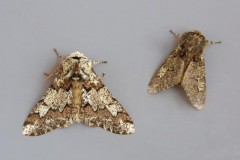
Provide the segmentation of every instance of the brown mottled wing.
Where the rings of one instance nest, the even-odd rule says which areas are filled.
[[[162,91],[171,87],[175,85],[180,84],[183,73],[184,67],[184,61],[183,59],[179,57],[179,54],[177,49],[175,49],[166,60],[155,73],[151,79],[148,86],[148,92],[151,93],[156,93]]]
[[[70,102],[71,98],[71,91],[67,91],[61,88],[57,89],[52,86],[51,86],[32,110],[31,112],[24,123],[23,128],[23,134],[29,136],[38,136],[49,132],[57,128],[67,127],[68,126],[73,123],[72,111],[72,107],[68,106]]]
[[[203,109],[205,103],[206,93],[206,89],[205,70],[205,66],[204,57],[203,53],[196,56],[193,61],[191,61],[186,70],[182,80],[181,85],[184,89],[190,101],[193,105],[195,107],[200,110]]]
[[[102,128],[108,131],[118,134],[130,134],[135,132],[135,130],[133,122],[127,113],[119,102],[113,97],[109,91],[101,81],[100,79],[97,79],[97,85],[95,82],[95,84],[90,82],[89,84],[85,84],[84,89],[83,97],[84,103],[84,121],[87,125],[97,127],[97,126]]]

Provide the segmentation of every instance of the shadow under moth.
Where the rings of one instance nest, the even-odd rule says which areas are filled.
[[[148,86],[148,93],[156,93],[167,89],[173,86],[178,85],[182,86],[186,94],[193,106],[200,110],[204,108],[205,101],[206,97],[206,87],[205,70],[205,66],[204,55],[203,53],[206,47],[210,44],[220,43],[222,42],[217,42],[209,41],[205,38],[201,32],[197,31],[186,32],[181,35],[177,34],[170,30],[173,35],[177,37],[178,43],[176,47],[165,61],[160,67],[154,74],[151,79]]]
[[[127,134],[131,134],[135,132],[134,125],[131,119],[120,103],[114,98],[106,87],[101,81],[101,77],[96,74],[92,66],[96,64],[106,63],[106,61],[94,61],[90,60],[81,53],[79,52],[74,52],[67,56],[62,58],[56,50],[55,51],[58,56],[58,65],[53,73],[46,74],[46,78],[55,77],[53,83],[32,110],[23,125],[23,134],[29,136],[38,136],[49,132],[57,128],[62,128],[67,127],[75,122],[83,122],[88,125],[94,127],[100,127],[110,132],[123,135]]]

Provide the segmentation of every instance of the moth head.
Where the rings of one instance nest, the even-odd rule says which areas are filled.
[[[76,60],[82,59],[86,59],[88,58],[81,53],[77,51],[70,54],[70,55],[65,58],[77,59]]]
[[[91,72],[92,68],[91,61],[85,56],[81,53],[77,51],[72,53],[66,57],[64,59],[62,62],[62,72],[65,79],[73,78],[74,77],[78,77],[82,79],[88,79],[88,74]]]
[[[193,51],[196,52],[202,52],[203,49],[207,46],[206,41],[206,39],[202,33],[198,31],[194,30],[195,31],[187,32],[186,32],[182,35],[181,36],[179,40],[181,46],[188,49]]]

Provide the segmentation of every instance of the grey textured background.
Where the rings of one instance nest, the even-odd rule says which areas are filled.
[[[18,159],[31,160],[56,159],[103,160],[143,160],[147,159],[154,160],[235,160],[240,159],[240,112],[239,101],[240,37],[239,0],[215,0],[201,0],[197,1],[187,0],[99,0],[71,0],[67,1],[49,0],[34,1],[26,0],[17,1],[11,0],[0,0],[0,7],[0,96],[1,100],[0,109],[0,159]],[[136,127],[136,133],[130,136],[119,136],[98,128],[92,128],[79,123],[65,129],[58,129],[41,137],[26,137],[22,135],[22,124],[32,108],[47,88],[50,83],[43,80],[43,72],[52,70],[57,60],[51,49],[55,47],[65,55],[77,50],[94,60],[107,60],[109,64],[96,66],[97,73],[107,72],[103,80],[116,98],[123,104],[135,123]],[[191,107],[182,89],[176,87],[155,95],[150,95],[145,91],[150,78],[156,69],[164,60],[177,43],[175,38],[168,32],[169,28],[179,33],[195,29],[202,31],[209,40],[222,40],[223,44],[208,47],[206,51],[207,95],[206,108],[202,111],[198,111]]]

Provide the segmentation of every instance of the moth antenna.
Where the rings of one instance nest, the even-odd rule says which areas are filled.
[[[171,30],[169,30],[171,34],[173,34],[176,38],[180,38],[181,35]]]
[[[60,65],[62,61],[62,57],[60,53],[58,52],[56,48],[53,49],[56,55],[57,55],[57,59],[58,63],[57,61],[57,67],[54,69],[55,70],[50,73],[45,73],[47,72],[44,73],[45,79],[46,80],[50,79],[50,78],[59,74],[60,70]]]
[[[61,55],[57,50],[55,47],[54,49],[53,49],[55,53],[57,56],[58,60],[61,60],[62,56]]]
[[[223,43],[220,41],[210,41],[208,40],[206,41],[209,45]]]
[[[93,61],[93,65],[102,64],[104,64],[108,62],[106,61]]]

